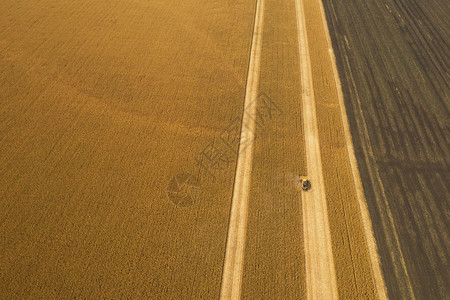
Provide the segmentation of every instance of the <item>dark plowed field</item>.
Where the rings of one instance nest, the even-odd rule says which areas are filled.
[[[449,292],[449,203],[450,176],[449,78],[450,4],[447,0],[416,0],[404,1],[396,0],[362,1],[352,0],[340,1],[324,0],[324,4],[342,83],[353,140],[378,246],[389,296],[393,299],[407,298],[428,299],[446,298]]]

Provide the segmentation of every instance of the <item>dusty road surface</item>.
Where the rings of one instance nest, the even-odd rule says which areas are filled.
[[[7,299],[34,298],[262,299],[366,299],[443,297],[447,293],[448,273],[448,219],[448,181],[448,55],[445,50],[449,22],[442,13],[448,5],[435,1],[430,7],[414,2],[407,5],[390,0],[364,6],[356,1],[336,2],[316,0],[158,1],[96,1],[0,0],[0,207],[0,296]],[[311,179],[312,189],[303,193],[298,182],[302,176]]]

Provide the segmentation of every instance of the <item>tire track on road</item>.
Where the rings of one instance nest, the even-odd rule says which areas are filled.
[[[320,150],[312,76],[311,65],[310,61],[304,9],[302,0],[295,0],[301,72],[302,92],[302,103],[305,143],[308,176],[313,183],[313,188],[302,196],[303,217],[304,229],[304,240],[306,267],[306,277],[307,299],[338,299],[337,287],[328,217],[324,183]]]
[[[248,199],[252,168],[253,150],[255,135],[256,103],[258,92],[260,68],[264,14],[264,0],[258,0],[256,6],[256,10],[253,35],[250,56],[242,122],[234,186],[231,204],[231,210],[225,254],[221,288],[220,299],[239,299],[241,294],[242,278],[248,211]],[[248,105],[253,101],[253,105]]]

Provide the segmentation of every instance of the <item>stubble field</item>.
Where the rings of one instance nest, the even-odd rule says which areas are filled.
[[[449,277],[448,250],[450,245],[448,236],[450,155],[449,144],[449,63],[448,42],[450,38],[448,10],[448,1],[407,1],[387,0],[361,3],[357,1],[334,2],[326,0],[324,3],[342,82],[354,145],[377,242],[389,296],[393,298],[443,299],[447,297]]]

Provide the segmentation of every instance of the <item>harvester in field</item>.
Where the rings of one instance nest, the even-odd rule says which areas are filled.
[[[303,191],[307,191],[311,188],[311,184],[309,180],[307,179],[301,179],[301,187]]]

